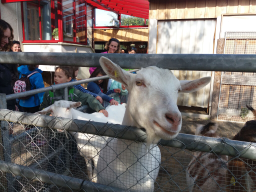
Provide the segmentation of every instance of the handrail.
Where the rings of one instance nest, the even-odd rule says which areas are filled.
[[[80,53],[34,53],[22,52],[18,53],[4,52],[0,52],[0,63],[15,64],[25,64],[48,65],[61,65],[68,66],[91,67],[99,67],[99,60],[101,56],[107,57],[119,65],[123,68],[130,68],[134,69],[144,67],[152,66],[156,66],[162,68],[174,70],[183,70],[206,71],[220,71],[243,72],[256,72],[256,54],[186,54],[110,54],[88,53],[84,54]]]
[[[22,97],[24,97],[40,93],[48,91],[52,91],[55,90],[69,87],[80,84],[87,83],[94,81],[100,80],[102,79],[106,79],[110,77],[106,75],[105,76],[97,77],[76,81],[60,84],[56,85],[52,85],[48,87],[37,89],[32,90],[24,92],[18,93],[7,95],[6,96],[6,100],[10,100]],[[133,70],[129,71],[130,72],[138,71],[138,69]]]

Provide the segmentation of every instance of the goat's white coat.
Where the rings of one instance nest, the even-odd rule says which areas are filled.
[[[148,144],[125,140],[107,137],[101,137],[88,134],[74,133],[80,153],[85,159],[89,174],[92,173],[92,181],[120,188],[138,191],[154,191],[154,182],[158,174],[161,160],[161,155],[160,150],[157,145],[150,143],[156,143],[161,139],[171,139],[177,136],[181,128],[182,121],[180,112],[176,104],[178,95],[178,92],[191,92],[199,89],[210,83],[210,78],[208,77],[192,81],[180,81],[168,70],[158,68],[153,66],[141,69],[137,75],[129,73],[123,70],[117,65],[105,57],[101,57],[100,63],[105,72],[113,79],[120,82],[125,85],[129,92],[129,99],[126,107],[122,124],[129,126],[135,126],[139,128],[145,128],[148,136],[147,140]],[[87,120],[89,119],[100,122],[105,122],[105,118],[102,113],[97,115],[95,113],[90,116],[80,113],[73,109],[70,109],[71,115],[69,118]],[[88,164],[90,160],[94,161],[95,168],[94,172]],[[112,112],[118,112],[114,109],[110,112],[111,108],[107,108],[110,117],[115,117]],[[142,86],[137,86],[137,82],[143,82]],[[100,115],[97,119],[93,117]],[[66,108],[70,108],[67,104]]]

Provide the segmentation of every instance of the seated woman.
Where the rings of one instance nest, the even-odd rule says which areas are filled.
[[[111,106],[112,105],[118,105],[118,102],[112,98],[107,95],[109,95],[113,93],[119,93],[122,91],[119,89],[109,90],[108,92],[107,88],[108,84],[108,79],[103,79],[105,80],[99,80],[96,82],[89,82],[87,88],[90,91],[98,95],[105,101],[109,102]],[[101,67],[97,67],[91,74],[90,78],[96,77],[100,77],[106,75],[106,74]]]

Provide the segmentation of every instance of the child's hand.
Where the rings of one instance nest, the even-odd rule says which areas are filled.
[[[99,96],[97,96],[96,99],[101,103],[103,103],[103,99]]]
[[[108,112],[105,110],[100,110],[99,113],[103,113],[104,115],[104,116],[108,117]]]
[[[126,88],[122,83],[122,90],[125,90]]]
[[[110,101],[110,105],[118,105],[118,102],[113,99]]]
[[[114,92],[117,93],[121,93],[121,90],[119,89],[114,89]]]

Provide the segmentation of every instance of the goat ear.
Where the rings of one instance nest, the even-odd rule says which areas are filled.
[[[52,113],[53,112],[52,107],[52,105],[42,110],[37,112],[39,114],[46,115],[44,114]]]
[[[208,84],[211,80],[211,77],[205,77],[195,80],[191,81],[187,80],[180,80],[181,90],[180,88],[179,92],[184,93],[188,93],[196,91],[202,88]]]
[[[70,108],[75,108],[80,107],[82,103],[80,102],[73,102],[70,104]]]
[[[121,69],[121,67],[114,63],[106,57],[102,56],[99,61],[102,68],[110,78],[115,80],[123,84],[127,87],[131,78],[132,74],[129,73],[124,70]]]

